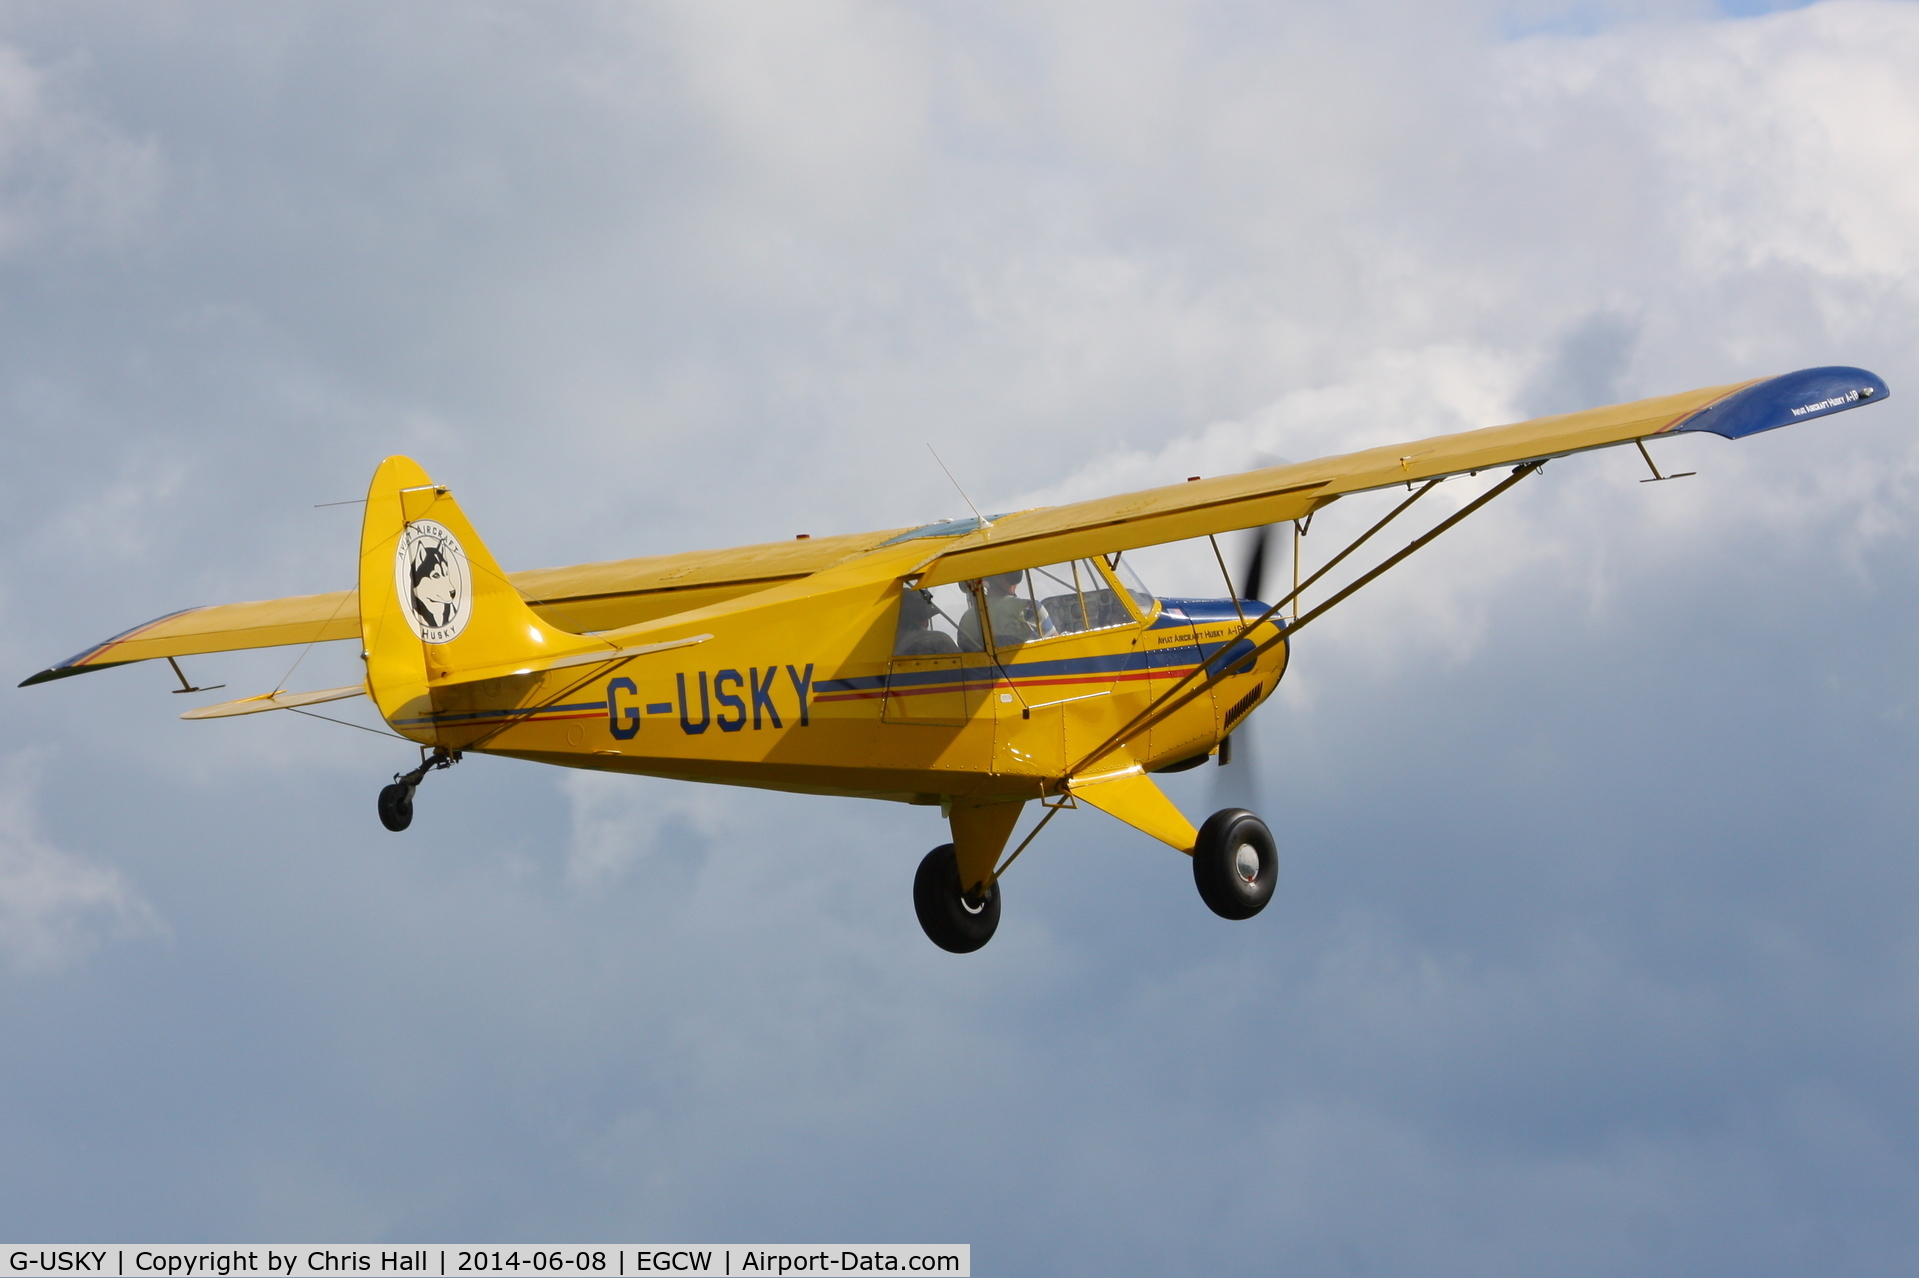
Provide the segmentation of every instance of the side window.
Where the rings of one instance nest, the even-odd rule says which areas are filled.
[[[1028,571],[1015,570],[986,577],[977,581],[995,648],[1013,647],[1043,636],[1041,617],[1033,600]],[[977,615],[967,619],[977,624]]]
[[[900,656],[926,656],[983,651],[979,620],[970,583],[957,583],[926,589],[906,587],[902,591],[899,621],[894,652]]]

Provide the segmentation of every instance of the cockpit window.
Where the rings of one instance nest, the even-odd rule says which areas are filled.
[[[971,583],[954,583],[928,589],[920,589],[909,586],[903,590],[895,648],[896,656],[930,656],[984,650]]]
[[[1092,560],[1078,560],[989,576],[980,582],[995,648],[1006,648],[1037,640],[1131,624],[1135,619]]]
[[[990,630],[995,649],[1013,648],[1032,641],[1134,624],[1135,616],[1096,560],[1082,559],[926,589],[908,586],[903,590],[894,652],[899,656],[927,656],[984,651],[983,632]],[[1113,571],[1143,613],[1150,614],[1156,601],[1127,566],[1116,566]],[[1117,565],[1116,555],[1107,564]]]

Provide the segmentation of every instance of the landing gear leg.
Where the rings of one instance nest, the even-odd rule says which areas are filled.
[[[447,768],[460,759],[459,753],[437,748],[432,755],[425,757],[417,768],[405,773],[396,773],[392,783],[382,788],[378,800],[378,811],[381,822],[389,831],[400,832],[408,828],[412,819],[414,792],[429,771]]]

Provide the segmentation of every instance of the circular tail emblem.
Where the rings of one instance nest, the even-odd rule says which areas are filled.
[[[438,644],[448,643],[462,632],[471,614],[471,577],[467,559],[455,536],[444,526],[432,520],[417,520],[406,526],[396,552],[396,592],[410,628],[424,642]]]

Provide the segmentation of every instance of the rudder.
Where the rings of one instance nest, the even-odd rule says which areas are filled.
[[[445,485],[438,485],[410,458],[394,455],[379,465],[368,490],[360,550],[359,609],[368,688],[383,717],[400,733],[428,745],[443,744],[429,720],[437,684],[455,682],[462,672],[544,657],[581,647],[582,637],[550,627],[531,610],[505,576]]]

